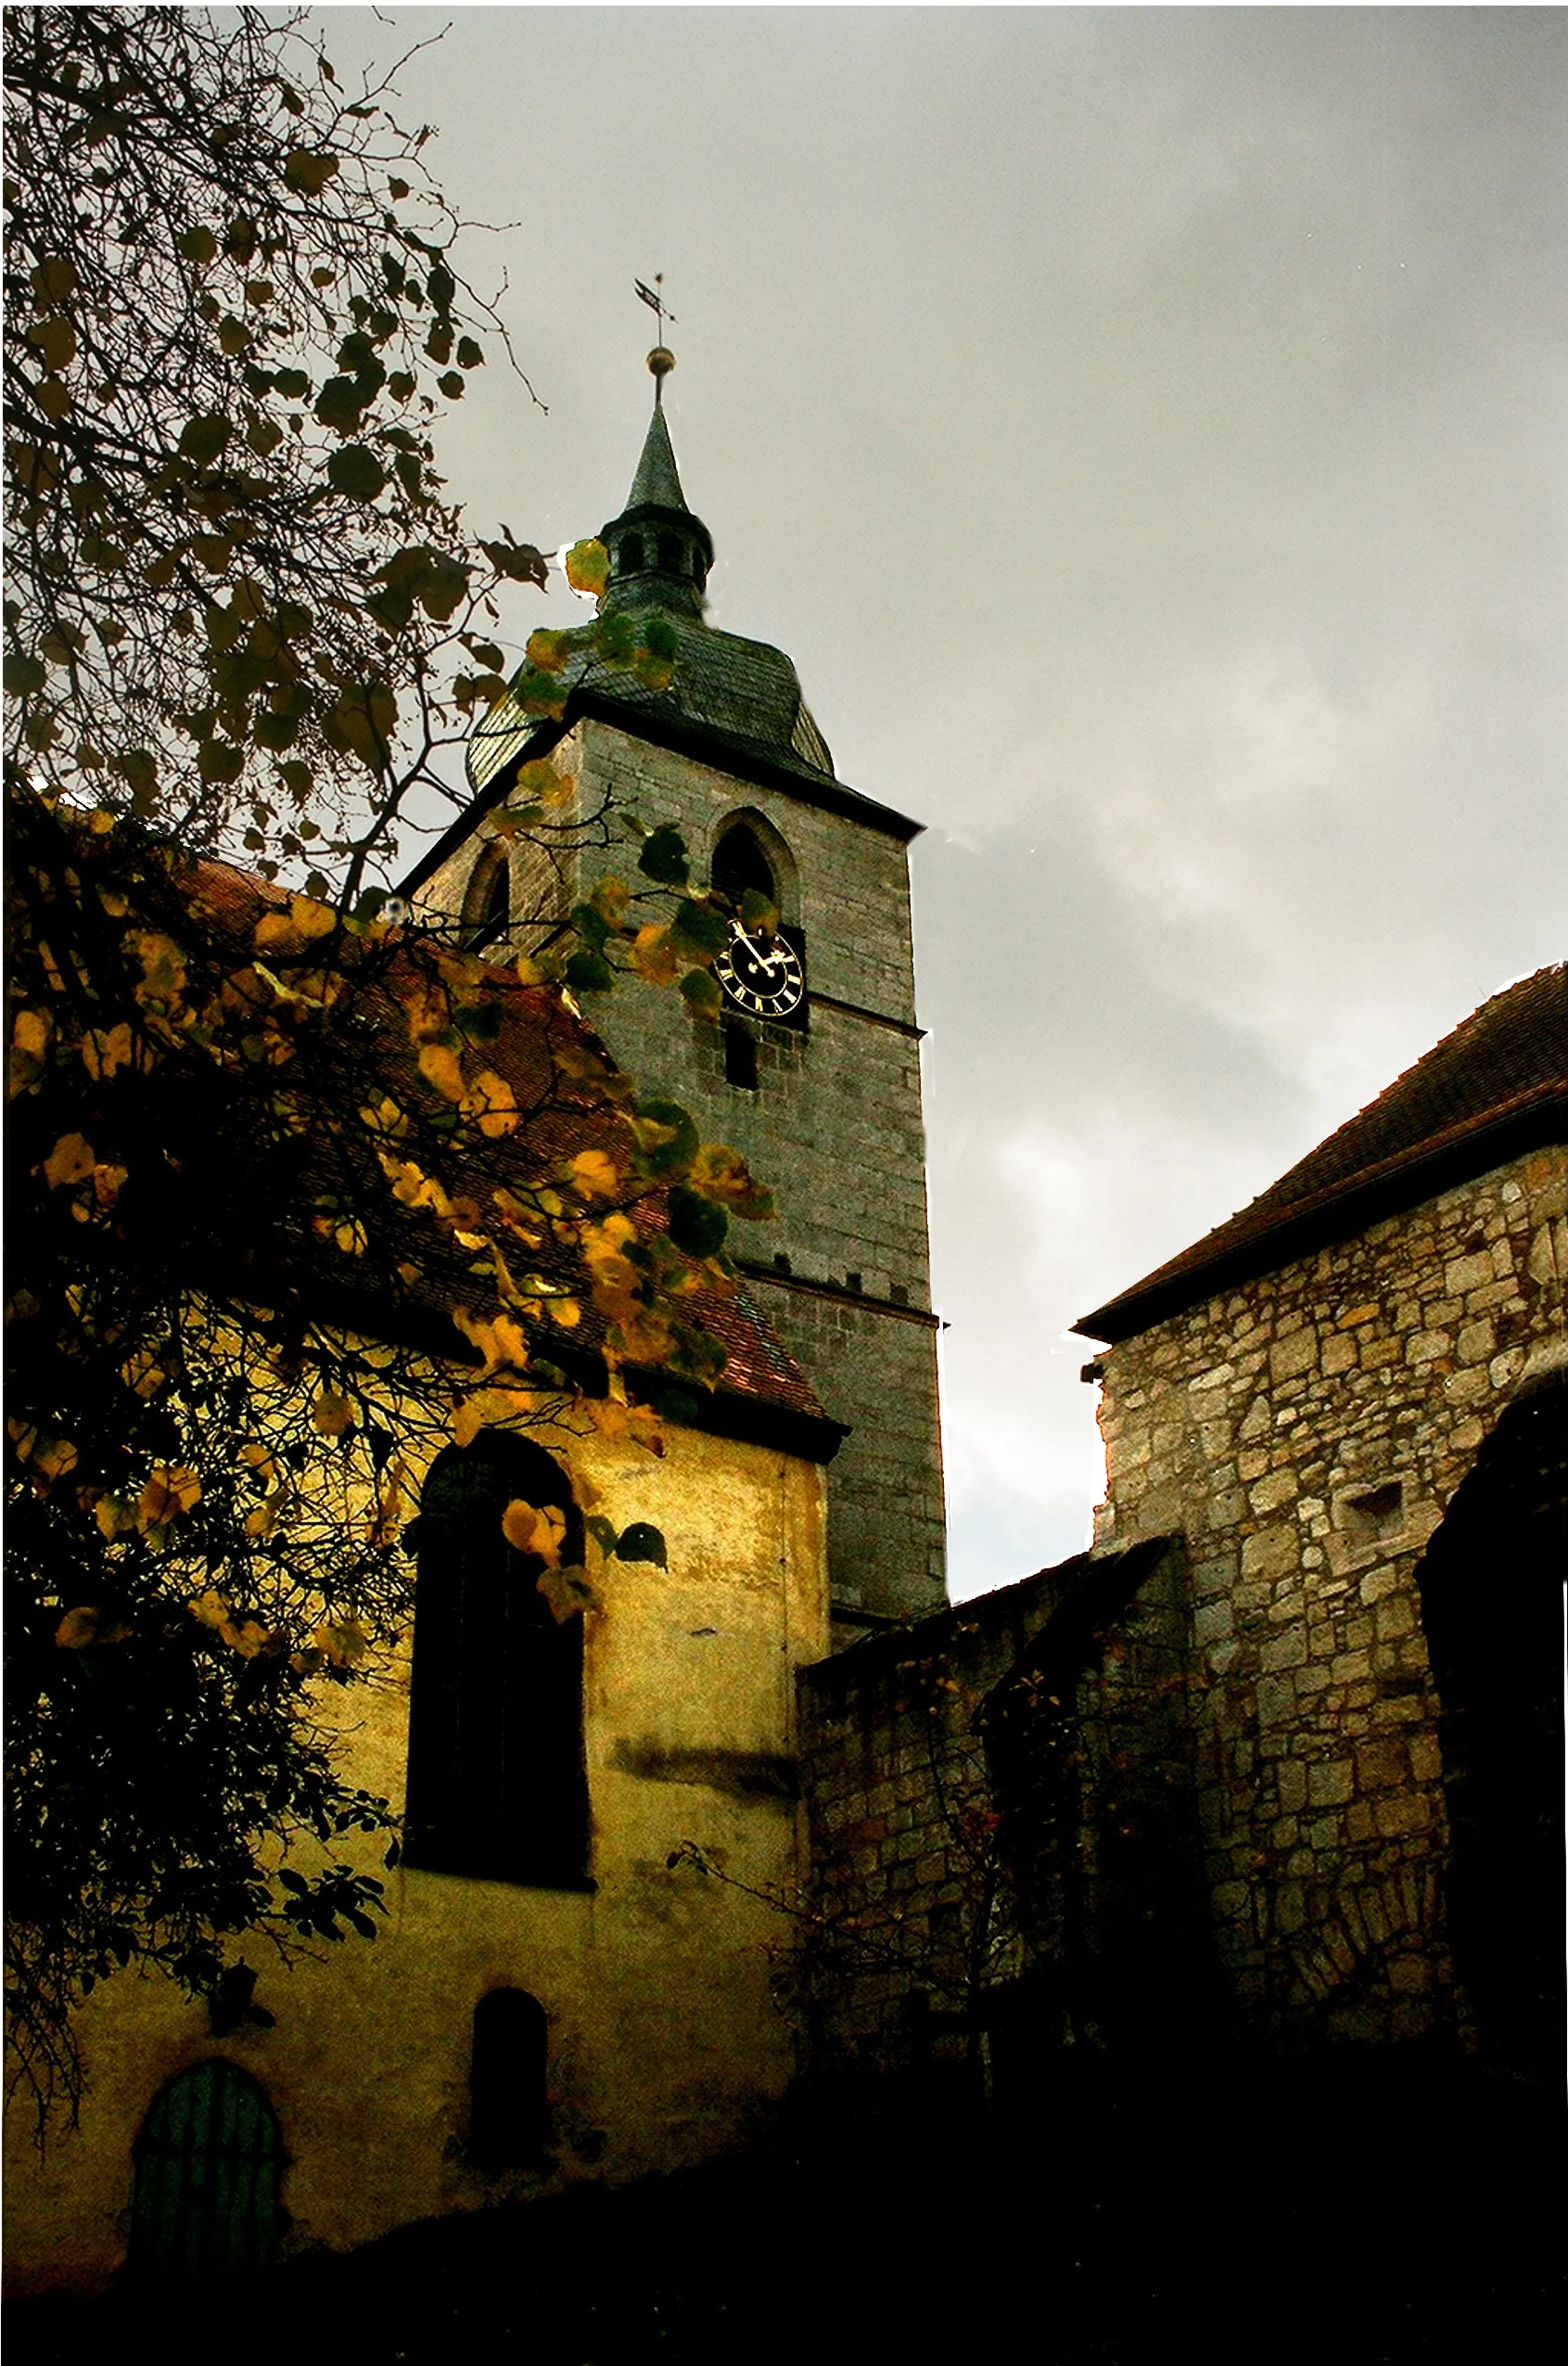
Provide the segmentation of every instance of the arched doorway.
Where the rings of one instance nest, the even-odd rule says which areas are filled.
[[[172,2282],[255,2269],[270,2265],[281,2226],[280,2188],[285,2160],[275,2115],[261,2086],[245,2071],[227,2060],[210,2059],[175,2076],[155,2096],[135,2142],[131,2265],[137,2274]]]
[[[1555,2076],[1561,2067],[1564,2003],[1562,1592],[1568,1567],[1568,1383],[1559,1379],[1534,1388],[1505,1411],[1453,1498],[1418,1570],[1423,1624],[1441,1709],[1440,1731],[1452,1850],[1448,1886],[1450,1928],[1457,1972],[1485,2053],[1520,2073]]]

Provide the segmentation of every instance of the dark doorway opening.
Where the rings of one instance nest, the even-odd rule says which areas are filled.
[[[1505,1411],[1452,1500],[1418,1571],[1423,1625],[1440,1703],[1440,1732],[1452,1849],[1448,1886],[1449,1921],[1457,1971],[1484,2053],[1525,2076],[1557,2077],[1561,2074],[1564,2009],[1563,1720],[1562,1715],[1563,1582],[1568,1571],[1568,1384],[1560,1379],[1534,1389]]]

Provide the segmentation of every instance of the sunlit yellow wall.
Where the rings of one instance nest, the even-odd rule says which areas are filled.
[[[770,1951],[785,1935],[780,1915],[742,1892],[667,1860],[688,1838],[737,1880],[761,1886],[793,1880],[799,1837],[792,1787],[796,1670],[827,1650],[822,1471],[781,1452],[670,1428],[663,1459],[595,1439],[561,1453],[617,1527],[645,1519],[665,1531],[670,1566],[609,1563],[585,1636],[585,1731],[593,1824],[592,1894],[548,1892],[402,1868],[386,1876],[388,1920],[375,1943],[347,1942],[287,1971],[252,1942],[249,1956],[277,2027],[213,2040],[205,2014],[159,1978],[119,1977],[89,2002],[81,2028],[90,2086],[79,2129],[33,2151],[28,2106],[18,2097],[7,2115],[10,2288],[99,2285],[123,2261],[132,2193],[132,2140],[163,2080],[210,2054],[235,2059],[261,2081],[278,2115],[287,2156],[286,2247],[353,2245],[406,2220],[542,2187],[542,2175],[482,2172],[465,2158],[471,2015],[478,1998],[498,1985],[529,1989],[548,2012],[555,2181],[629,2177],[696,2160],[733,2143],[793,2068],[787,2030],[771,2000]],[[406,1752],[407,1657],[338,1695],[353,1781],[400,1800]]]

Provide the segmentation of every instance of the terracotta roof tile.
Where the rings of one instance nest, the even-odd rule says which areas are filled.
[[[1430,1197],[1531,1147],[1568,1141],[1568,964],[1538,970],[1490,999],[1369,1105],[1240,1213],[1073,1327],[1089,1337],[1112,1341],[1130,1336],[1225,1288],[1266,1272]]]

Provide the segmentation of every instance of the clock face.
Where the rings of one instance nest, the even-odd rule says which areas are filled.
[[[793,1013],[804,999],[804,975],[797,954],[782,936],[748,932],[739,920],[731,922],[729,944],[715,961],[715,972],[729,1001],[755,1016],[782,1017]]]

